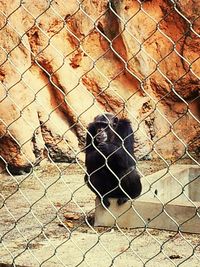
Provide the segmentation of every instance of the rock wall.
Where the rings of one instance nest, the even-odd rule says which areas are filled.
[[[175,1],[165,0],[134,1],[125,0],[115,1],[101,0],[86,0],[79,3],[73,0],[66,4],[64,0],[52,1],[32,0],[20,1],[16,0],[0,1],[0,8],[2,12],[0,16],[0,45],[1,49],[0,58],[0,92],[1,96],[0,109],[0,153],[2,161],[12,173],[29,170],[29,167],[37,163],[47,156],[52,161],[67,162],[82,159],[82,151],[87,124],[98,114],[105,111],[113,112],[122,117],[128,117],[132,122],[134,128],[136,139],[135,149],[137,158],[145,158],[162,157],[166,159],[179,158],[187,155],[199,152],[200,116],[199,104],[200,50],[200,21],[199,17],[200,5],[199,0],[179,0]]]

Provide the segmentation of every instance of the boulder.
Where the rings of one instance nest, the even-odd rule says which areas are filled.
[[[0,107],[0,154],[3,162],[7,169],[14,173],[20,168],[26,171],[46,157],[53,161],[64,162],[78,161],[82,156],[86,130],[87,125],[96,115],[105,111],[112,112],[121,117],[127,117],[131,120],[135,134],[135,151],[138,159],[150,159],[158,157],[167,159],[178,158],[199,153],[199,137],[200,132],[199,117],[199,91],[200,61],[199,57],[200,45],[199,37],[200,21],[198,17],[200,6],[199,1],[167,1],[163,0],[141,1],[107,1],[87,0],[79,4],[74,0],[67,4],[64,0],[54,1],[50,3],[40,0],[27,0],[21,4],[16,0],[0,3],[1,15],[0,26],[1,30],[0,41],[1,50],[0,57],[0,94],[1,98]]]

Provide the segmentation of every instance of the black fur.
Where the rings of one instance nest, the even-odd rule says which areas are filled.
[[[109,113],[97,116],[94,120],[88,127],[88,131],[86,139],[86,163],[87,173],[85,176],[85,180],[90,189],[100,198],[102,197],[104,205],[108,207],[110,204],[108,198],[117,198],[119,206],[124,203],[129,199],[137,197],[141,193],[142,185],[141,187],[140,177],[135,168],[134,152],[133,150],[134,140],[132,128],[129,120],[125,119],[120,119]],[[107,134],[107,140],[102,142],[98,141],[104,139]],[[102,131],[98,131],[100,127]]]

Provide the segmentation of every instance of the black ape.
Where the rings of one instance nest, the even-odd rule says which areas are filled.
[[[137,197],[141,193],[142,185],[141,187],[140,177],[135,168],[135,163],[133,151],[133,145],[134,141],[132,128],[129,120],[125,119],[119,119],[112,114],[108,113],[102,115],[98,115],[88,127],[88,131],[86,139],[86,163],[87,173],[85,176],[85,180],[90,189],[99,197],[103,199],[103,203],[108,207],[110,204],[107,198],[118,198],[118,205],[125,203],[128,199]]]

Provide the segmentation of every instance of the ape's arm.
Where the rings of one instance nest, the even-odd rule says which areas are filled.
[[[91,172],[95,170],[105,164],[105,159],[97,149],[98,145],[96,141],[95,142],[95,137],[96,133],[94,124],[92,122],[88,127],[88,132],[86,138],[86,165],[89,172]]]

